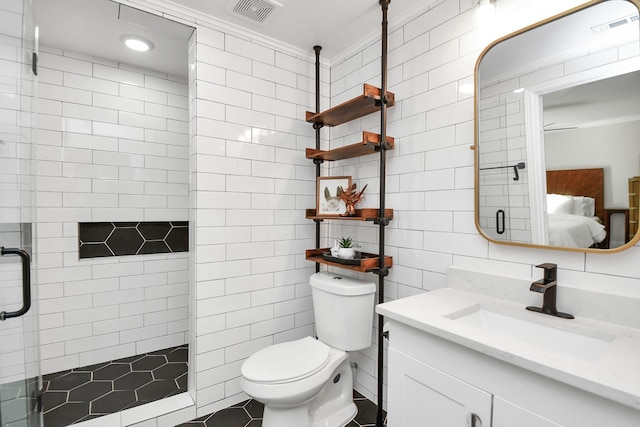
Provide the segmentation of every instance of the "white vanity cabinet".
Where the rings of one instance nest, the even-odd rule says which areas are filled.
[[[522,368],[458,344],[450,337],[442,338],[403,323],[391,320],[389,326],[388,393],[388,427],[463,427],[467,426],[492,427],[636,427],[640,426],[640,411]]]
[[[483,426],[486,421],[491,419],[492,396],[488,393],[417,360],[391,347],[388,356],[389,370],[388,425],[400,427],[419,426],[464,426],[471,425],[471,417],[475,417],[474,421],[477,427]]]

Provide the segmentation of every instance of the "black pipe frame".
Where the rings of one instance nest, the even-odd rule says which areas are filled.
[[[317,45],[313,47],[315,54],[315,87],[316,95],[315,110],[316,114],[320,113],[320,52],[323,48]],[[321,131],[322,125],[314,122],[315,136],[315,146],[316,150],[320,150],[321,136]],[[315,218],[315,236],[316,248],[320,248],[320,226],[321,220]],[[322,164],[322,160],[318,159],[314,159],[314,163],[316,166],[316,180],[320,175],[320,165]],[[315,263],[315,270],[317,274],[320,270],[320,263]]]
[[[389,221],[385,216],[386,172],[386,150],[387,96],[387,75],[388,25],[387,14],[390,0],[380,0],[382,12],[382,28],[381,76],[380,142],[380,170],[379,217],[378,223],[379,229],[379,239],[378,304],[384,303],[384,277],[388,274],[388,270],[385,266],[385,229]],[[384,370],[384,319],[383,315],[378,315],[378,335],[377,372],[377,410],[376,427],[382,427],[384,422],[383,410]]]
[[[385,217],[386,169],[386,151],[389,147],[386,141],[387,103],[387,73],[388,27],[387,12],[391,0],[379,0],[382,11],[382,44],[381,67],[380,120],[380,143],[379,147],[380,163],[380,178],[379,209],[378,216],[375,221],[379,228],[379,261],[378,268],[373,272],[378,275],[378,303],[384,303],[384,277],[388,275],[389,269],[385,265],[385,227],[389,224],[390,218]],[[377,412],[376,427],[383,427],[384,423],[383,405],[384,377],[384,317],[379,314],[377,341],[378,348],[377,359]],[[315,55],[316,99],[316,113],[320,113],[320,56],[321,46],[314,46]],[[314,122],[314,128],[316,132],[316,149],[320,151],[320,129],[324,126]],[[320,224],[321,220],[315,219],[316,229],[316,248],[320,248]],[[315,159],[314,162],[316,166],[316,177],[320,177],[320,167],[322,160]],[[316,272],[319,272],[320,264],[316,262]]]

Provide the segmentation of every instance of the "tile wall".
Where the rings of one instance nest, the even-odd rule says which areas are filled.
[[[38,151],[36,155],[38,176],[38,246],[42,363],[44,374],[185,344],[188,338],[188,253],[181,253],[86,259],[79,259],[78,222],[188,221],[188,86],[184,78],[167,76],[95,58],[45,47],[40,48]]]
[[[191,144],[191,207],[190,226],[195,239],[189,251],[193,254],[191,295],[195,316],[192,338],[197,344],[191,346],[198,416],[209,414],[246,398],[240,387],[240,367],[246,358],[265,346],[314,334],[312,304],[308,282],[314,265],[304,260],[304,250],[314,246],[314,225],[303,217],[305,209],[315,205],[315,166],[304,158],[304,149],[315,144],[314,131],[304,120],[304,112],[314,106],[314,66],[309,54],[302,57],[245,37],[199,25],[197,33],[195,79],[196,94],[192,92],[192,127],[197,130]],[[325,104],[328,92],[328,71],[325,67],[323,90]]]

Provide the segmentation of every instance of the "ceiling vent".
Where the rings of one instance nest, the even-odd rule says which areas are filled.
[[[637,23],[639,20],[639,14],[634,14],[614,21],[595,26],[591,28],[594,34],[597,34],[609,31],[616,28],[629,23]]]
[[[266,21],[273,13],[277,7],[282,7],[283,5],[275,1],[269,0],[239,0],[235,6],[232,9],[234,13],[255,22],[262,23]]]

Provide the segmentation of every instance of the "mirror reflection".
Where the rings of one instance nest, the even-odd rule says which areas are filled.
[[[640,61],[638,6],[634,1],[612,0],[591,4],[502,39],[485,49],[476,66],[476,223],[482,235],[495,242],[549,247],[580,251],[621,250],[634,244],[637,239],[638,203],[635,186],[640,190],[640,152]]]

